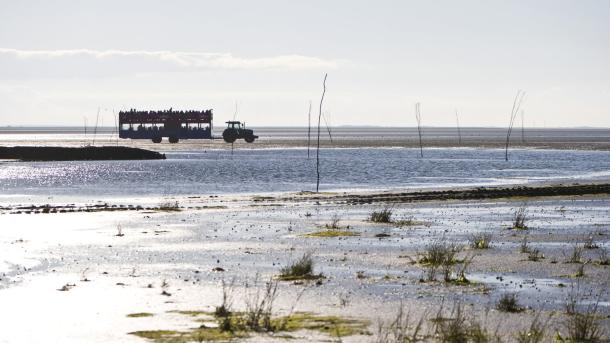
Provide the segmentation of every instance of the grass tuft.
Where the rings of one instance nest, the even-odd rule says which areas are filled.
[[[502,295],[497,304],[496,309],[503,312],[516,313],[521,312],[525,309],[518,304],[517,294],[507,293]]]
[[[524,204],[515,211],[513,218],[513,223],[511,228],[514,229],[525,230],[528,228],[526,224],[527,214],[527,209],[525,204]]]
[[[370,217],[370,221],[377,223],[391,223],[392,221],[392,210],[388,208],[386,208],[380,211],[375,211],[371,213]]]
[[[279,279],[285,281],[303,280],[314,279],[318,279],[323,277],[322,274],[316,275],[314,273],[314,263],[311,252],[308,252],[303,254],[300,258],[289,265],[285,267],[281,268],[280,272]]]
[[[490,248],[490,244],[492,237],[492,235],[488,233],[478,233],[470,236],[469,240],[469,244],[471,248],[476,249],[488,249]]]

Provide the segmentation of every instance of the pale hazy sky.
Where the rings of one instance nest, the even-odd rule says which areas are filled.
[[[328,72],[327,114],[332,125],[415,125],[414,102],[421,102],[423,125],[455,126],[455,108],[459,110],[462,126],[506,126],[515,92],[520,88],[528,92],[524,105],[526,126],[610,126],[610,0],[446,1],[248,1],[112,1],[54,1],[0,0],[0,125],[82,125],[85,116],[91,124],[100,106],[105,126],[113,123],[112,109],[137,108],[214,109],[216,124],[232,118],[236,101],[239,105],[238,117],[252,125],[306,125],[309,99],[317,108],[324,72]]]

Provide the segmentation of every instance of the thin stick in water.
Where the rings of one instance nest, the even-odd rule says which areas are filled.
[[[455,113],[457,126],[458,138],[458,145],[461,146],[461,132],[459,118],[458,111],[456,108]]]
[[[319,111],[317,131],[317,140],[316,163],[316,171],[317,177],[316,188],[316,192],[319,192],[320,174],[319,152],[320,148],[320,128],[322,113],[322,107],[325,94],[326,90],[326,84],[327,74],[325,74],[323,82],[323,90],[321,98],[319,107]]]
[[[312,103],[310,99],[309,104],[308,117],[308,121],[307,148],[307,154],[308,160],[310,157],[310,149],[311,131],[311,113]]]
[[[514,126],[515,120],[520,108],[525,95],[525,92],[521,90],[518,90],[513,102],[507,134],[505,148],[505,160],[508,161],[508,150],[510,141],[510,137],[512,130]]]
[[[423,159],[423,149],[422,138],[421,121],[421,117],[420,104],[419,102],[415,104],[415,112],[417,123],[418,134],[419,138],[420,151],[420,155]]]

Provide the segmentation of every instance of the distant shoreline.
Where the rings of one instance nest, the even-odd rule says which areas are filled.
[[[223,142],[222,139],[208,140],[188,140],[175,144],[168,144],[166,139],[162,144],[154,144],[147,140],[117,140],[115,128],[98,128],[94,136],[91,126],[85,132],[84,127],[48,127],[44,128],[26,127],[0,127],[0,146],[27,146],[38,145],[81,146],[85,144],[118,145],[134,147],[165,152],[179,150],[231,149],[231,145]],[[513,130],[510,144],[511,148],[554,149],[565,150],[610,150],[610,129],[600,128],[524,128],[523,133],[520,128]],[[395,128],[387,127],[355,127],[331,127],[331,137],[326,130],[321,132],[320,145],[324,148],[361,148],[390,147],[419,148],[417,129],[412,127]],[[424,148],[504,148],[506,141],[506,128],[483,128],[461,127],[459,134],[455,127],[449,128],[424,127],[422,136]],[[234,145],[234,149],[271,148],[308,148],[308,127],[252,127],[260,139],[251,145],[238,140]],[[311,130],[310,147],[316,146],[317,132]],[[224,127],[216,126],[213,131],[214,136],[220,138]]]

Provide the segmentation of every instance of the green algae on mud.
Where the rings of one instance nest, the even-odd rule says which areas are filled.
[[[131,313],[126,316],[129,318],[137,318],[146,317],[150,317],[154,316],[154,314],[145,312],[142,312],[138,313]]]
[[[273,338],[284,339],[295,338],[287,333],[302,331],[315,331],[333,337],[342,337],[358,335],[371,335],[367,328],[371,325],[368,321],[336,316],[323,316],[308,312],[296,312],[292,314],[275,318],[270,321],[270,331],[257,332],[243,324],[247,319],[247,313],[241,312],[235,312],[230,315],[231,324],[234,329],[230,331],[223,331],[217,326],[212,327],[207,325],[216,325],[213,318],[219,321],[225,319],[204,311],[169,311],[172,313],[176,313],[191,317],[197,317],[201,315],[210,316],[210,321],[198,319],[198,323],[204,323],[200,327],[182,331],[168,330],[147,330],[131,332],[129,334],[150,340],[155,343],[183,343],[195,341],[229,341],[239,338],[247,338],[254,334],[273,334]]]
[[[147,339],[155,343],[178,343],[212,341],[229,341],[235,338],[244,337],[235,333],[227,332],[222,332],[217,328],[207,328],[203,327],[201,328],[197,328],[187,331],[160,330],[140,331],[131,332],[128,334]]]
[[[309,233],[303,235],[303,237],[317,238],[332,237],[349,237],[360,236],[360,233],[347,230],[342,230],[331,229],[327,230],[323,230]]]
[[[214,316],[214,312],[206,311],[199,311],[179,310],[171,310],[173,311],[168,311],[168,313],[173,313],[180,314],[188,316],[196,317],[201,316]]]

